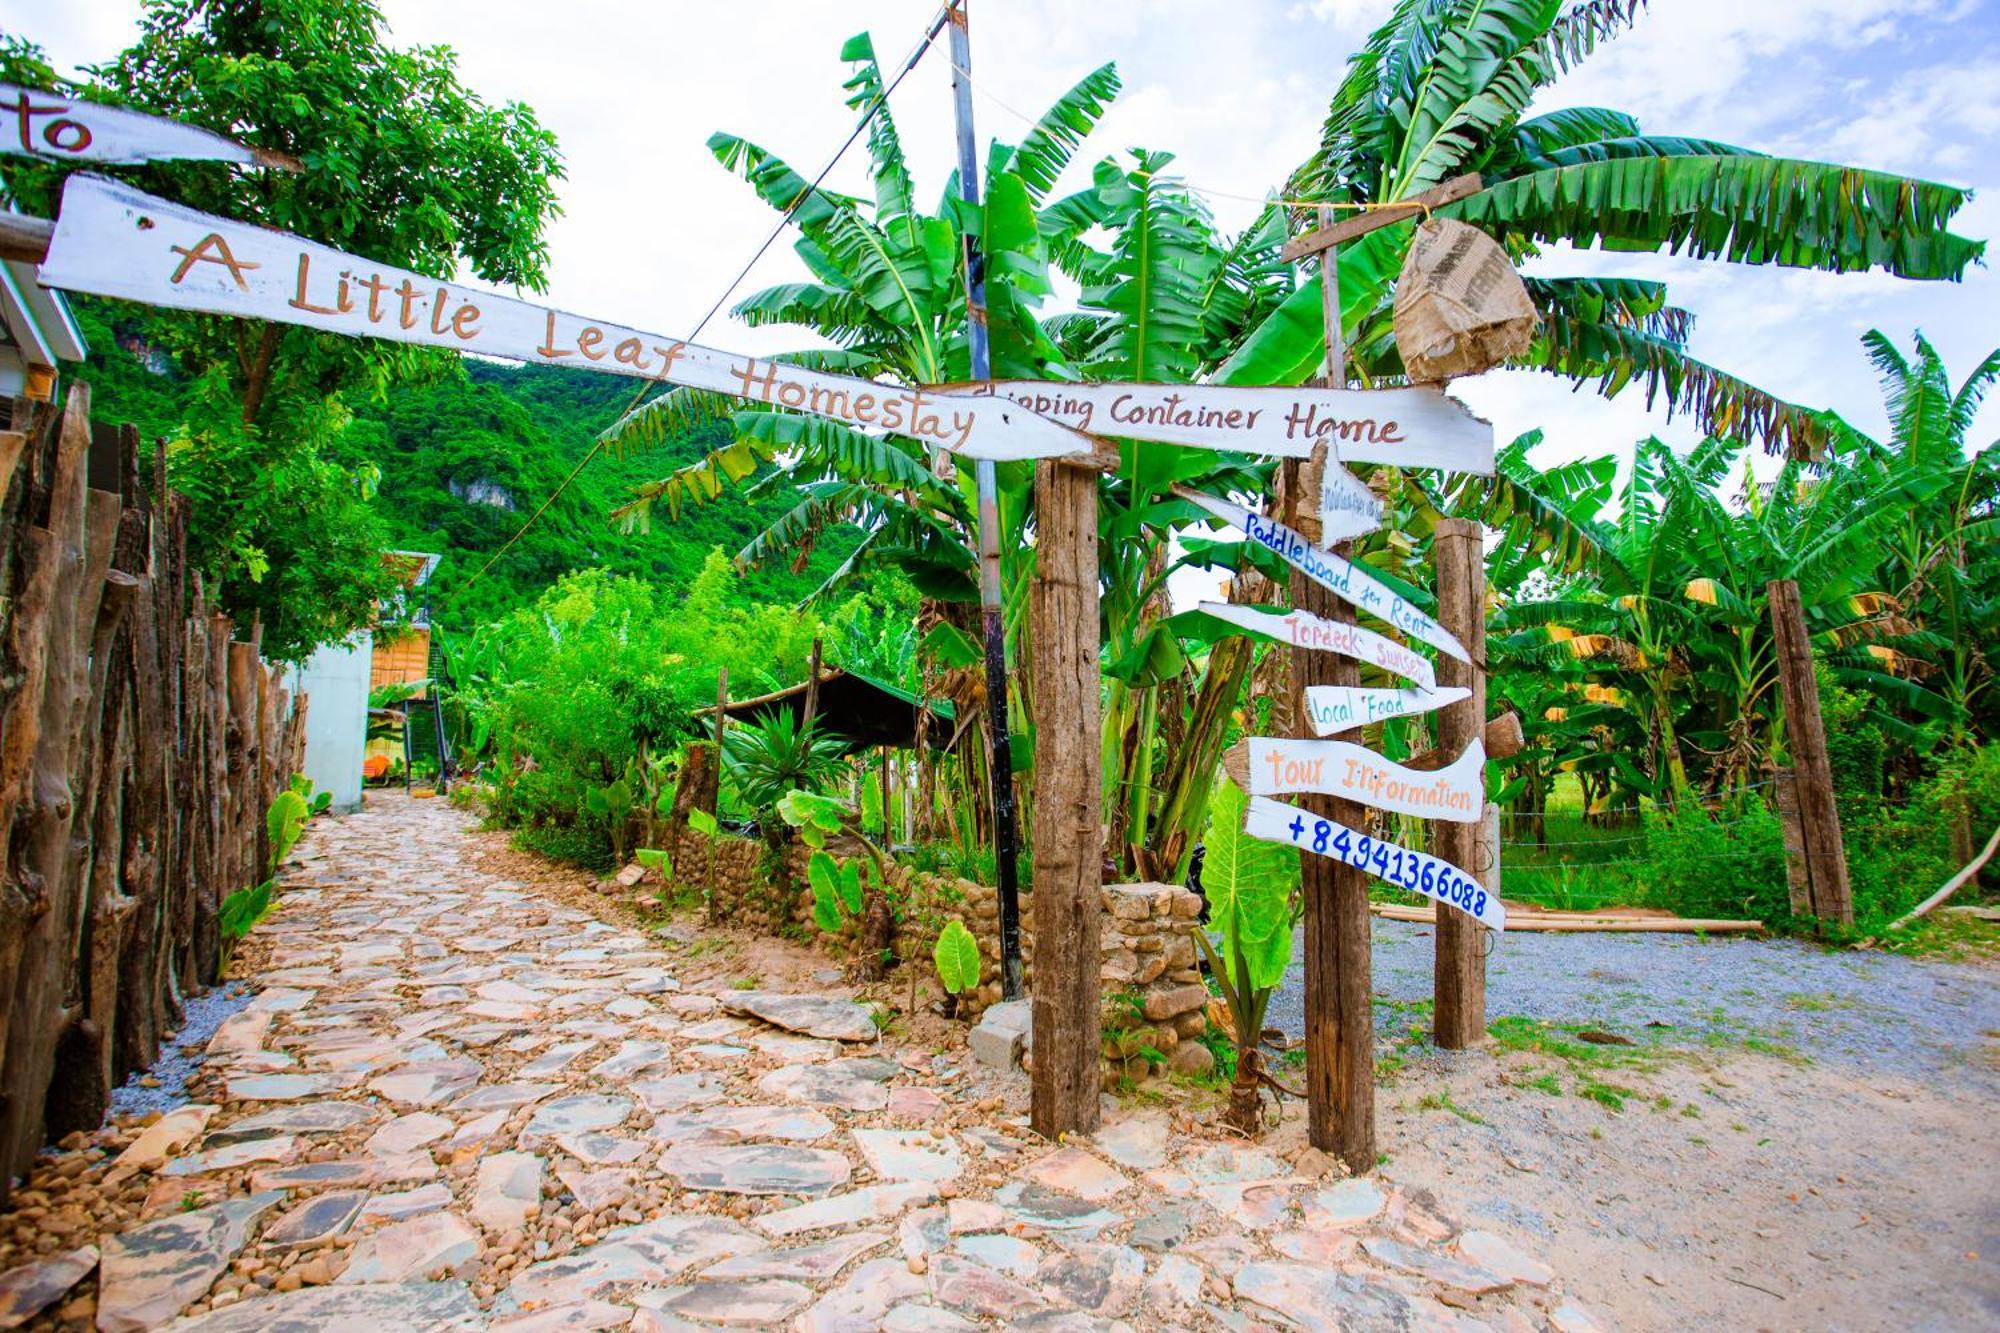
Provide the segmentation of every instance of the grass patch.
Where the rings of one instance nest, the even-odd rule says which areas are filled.
[[[1488,1123],[1475,1113],[1457,1104],[1448,1090],[1441,1090],[1421,1096],[1413,1105],[1413,1109],[1420,1111],[1439,1110],[1448,1112],[1471,1124],[1484,1126]]]

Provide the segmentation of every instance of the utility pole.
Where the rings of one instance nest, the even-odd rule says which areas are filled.
[[[1022,989],[1015,805],[1008,720],[1005,632],[1003,624],[995,464],[989,459],[975,460],[982,633],[985,656],[993,819],[1000,921],[1003,995],[1007,1000],[1019,999]],[[961,198],[970,206],[980,202],[978,164],[969,78],[970,52],[966,0],[950,0],[948,13]],[[991,379],[985,287],[985,260],[976,237],[968,233],[964,239],[968,317],[969,376],[977,384]]]

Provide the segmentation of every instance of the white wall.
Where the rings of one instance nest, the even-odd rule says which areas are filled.
[[[346,813],[361,806],[363,756],[367,726],[367,708],[372,656],[372,634],[364,630],[346,645],[322,646],[298,674],[297,685],[310,699],[307,713],[304,770],[317,789],[333,793],[332,811]]]

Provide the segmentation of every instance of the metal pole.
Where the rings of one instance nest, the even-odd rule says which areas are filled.
[[[1016,818],[1007,712],[1007,677],[1001,586],[995,465],[991,460],[975,461],[979,552],[981,615],[985,651],[995,849],[1000,918],[1003,995],[1007,1000],[1019,999],[1022,988],[1016,840]],[[961,198],[971,206],[979,203],[979,178],[969,78],[970,54],[966,0],[954,0],[948,11]],[[975,383],[991,378],[985,291],[985,261],[976,237],[967,233],[964,243],[967,286],[969,373]]]

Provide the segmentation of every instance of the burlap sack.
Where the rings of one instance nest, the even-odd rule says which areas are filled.
[[[1433,218],[1420,225],[1398,280],[1394,308],[1394,334],[1405,369],[1412,382],[1429,383],[1482,372],[1526,351],[1540,317],[1502,246],[1478,229],[1453,219]]]

